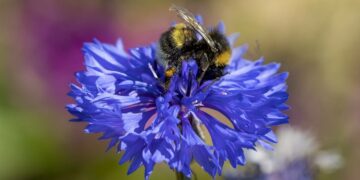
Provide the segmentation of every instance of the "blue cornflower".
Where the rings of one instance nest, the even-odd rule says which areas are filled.
[[[125,51],[121,39],[115,46],[98,42],[84,44],[84,50],[86,70],[75,74],[80,86],[72,84],[70,95],[77,102],[67,106],[69,112],[77,117],[72,121],[83,121],[88,123],[85,132],[90,133],[104,133],[100,139],[110,139],[108,149],[115,146],[119,152],[124,151],[120,164],[131,161],[128,173],[132,173],[142,165],[145,167],[145,178],[149,177],[155,164],[163,162],[167,163],[170,168],[182,173],[189,178],[192,173],[190,165],[194,159],[210,176],[220,175],[224,162],[228,160],[233,167],[246,164],[243,149],[254,149],[257,143],[268,148],[277,141],[276,137],[270,127],[288,122],[288,117],[281,112],[289,107],[283,103],[287,100],[286,83],[287,73],[276,74],[281,65],[273,63],[264,65],[262,57],[256,61],[246,60],[243,56],[246,52],[248,46],[232,47],[237,35],[233,35],[228,38],[231,45],[232,53],[229,65],[225,68],[226,74],[217,80],[206,81],[200,84],[196,79],[198,72],[198,66],[194,60],[190,59],[182,62],[181,72],[174,75],[165,89],[162,83],[164,79],[164,69],[156,60],[156,44]],[[232,127],[223,123],[210,114],[206,109],[213,109],[223,114],[231,123]],[[212,145],[205,143],[201,135],[200,125],[205,127],[210,134]],[[217,28],[224,32],[224,28],[221,23]]]

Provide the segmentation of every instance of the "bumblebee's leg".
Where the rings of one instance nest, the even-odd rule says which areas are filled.
[[[201,73],[197,80],[198,80],[199,85],[200,84],[206,72],[210,65],[210,63],[206,54],[204,54],[204,55],[200,61],[199,64],[201,69]]]
[[[221,78],[217,77],[215,79],[211,80],[211,81],[207,86],[202,89],[203,92],[205,92],[215,83]]]
[[[176,68],[175,67],[172,67],[168,68],[165,72],[165,77],[170,79],[175,73],[176,72]]]
[[[167,66],[165,72],[165,77],[168,79],[170,79],[177,71],[179,67],[179,65],[181,65],[182,58],[179,54],[179,52],[173,52],[170,56],[169,54],[169,58],[167,58]]]
[[[203,92],[205,92],[215,83],[219,80],[220,80],[220,76],[216,77],[216,78],[211,80],[211,81],[207,86],[202,89]],[[224,76],[230,73],[227,73],[229,72],[223,74]]]
[[[171,79],[176,72],[176,68],[174,66],[170,66],[172,67],[167,68],[165,72],[165,89],[168,89],[170,82]]]

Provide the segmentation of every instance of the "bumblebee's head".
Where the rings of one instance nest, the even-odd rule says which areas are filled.
[[[215,43],[215,47],[217,50],[217,51],[214,56],[215,61],[215,65],[218,66],[222,67],[227,65],[228,64],[231,57],[231,50],[230,45],[228,41],[226,36],[220,32],[216,30],[209,32],[210,37],[212,38]]]
[[[188,27],[183,23],[179,23],[174,26],[172,31],[171,32],[171,38],[176,48],[181,49],[185,47],[188,47],[192,45],[196,42],[196,34],[194,30],[189,27]]]

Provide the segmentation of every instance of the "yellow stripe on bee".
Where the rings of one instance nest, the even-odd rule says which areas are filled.
[[[172,77],[176,71],[177,70],[173,67],[171,67],[171,68],[166,70],[165,75],[167,77]]]
[[[184,28],[186,28],[186,25],[183,23],[179,23],[177,24],[176,24],[173,31],[172,32],[171,36],[177,48],[179,48],[183,47],[184,43],[185,43],[185,39]]]
[[[183,23],[179,23],[175,25],[176,30],[177,29],[181,29],[186,28],[186,25]]]
[[[215,65],[218,66],[224,66],[228,64],[231,56],[231,50],[227,50],[221,53],[217,56],[215,58]]]

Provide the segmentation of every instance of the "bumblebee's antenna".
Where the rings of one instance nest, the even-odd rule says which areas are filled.
[[[191,12],[184,8],[177,6],[173,4],[169,9],[170,11],[174,11],[177,15],[187,23],[196,31],[201,35],[208,44],[213,52],[218,52],[218,50],[215,46],[215,42],[212,39],[208,34],[206,28],[205,28],[197,22],[194,16]]]

